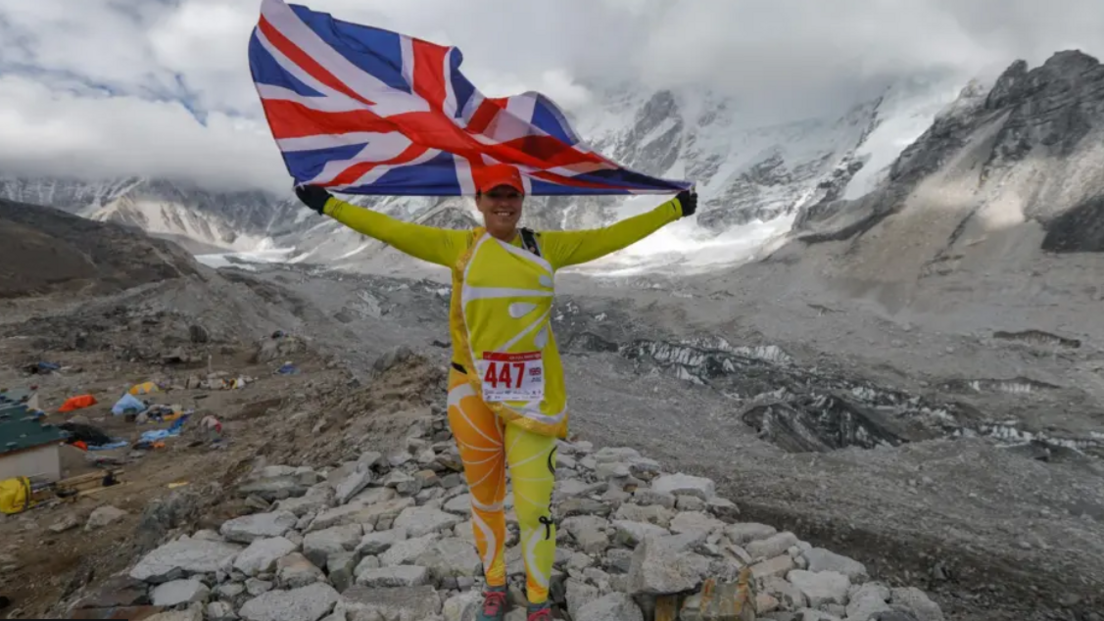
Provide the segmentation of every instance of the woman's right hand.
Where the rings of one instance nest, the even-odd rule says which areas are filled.
[[[299,185],[295,187],[295,192],[299,199],[307,206],[321,215],[324,213],[324,207],[326,203],[332,196],[325,188],[315,185]]]

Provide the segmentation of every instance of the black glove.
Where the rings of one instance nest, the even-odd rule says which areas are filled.
[[[689,190],[684,190],[677,195],[676,198],[680,203],[682,210],[682,217],[687,217],[692,215],[695,213],[697,205],[697,195],[695,191]]]
[[[299,199],[305,204],[320,215],[324,213],[324,207],[326,203],[332,196],[326,189],[315,185],[302,185],[295,187],[295,192]]]

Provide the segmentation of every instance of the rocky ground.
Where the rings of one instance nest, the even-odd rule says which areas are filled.
[[[1099,351],[1095,332],[1071,334],[1046,323],[957,332],[931,329],[937,319],[914,317],[910,327],[850,302],[784,289],[751,268],[736,280],[658,278],[614,283],[563,274],[554,327],[568,364],[574,436],[561,448],[559,602],[562,618],[654,618],[675,605],[685,619],[716,618],[690,612],[702,578],[715,576],[717,592],[739,591],[740,567],[754,568],[749,585],[765,619],[939,618],[910,587],[922,589],[948,619],[1099,619],[1104,578],[1104,488],[1101,484],[1101,415],[1091,380]],[[129,613],[296,621],[344,614],[347,621],[396,617],[400,609],[375,610],[385,588],[392,597],[424,592],[425,617],[461,618],[479,581],[457,543],[464,538],[463,488],[441,415],[448,355],[447,289],[440,281],[353,276],[291,266],[252,271],[196,269],[197,274],[77,296],[71,291],[0,300],[0,386],[37,388],[49,421],[64,421],[55,409],[67,395],[93,393],[101,403],[74,415],[132,442],[149,426],[109,416],[108,407],[133,383],[158,380],[167,388],[150,400],[195,409],[193,422],[211,413],[225,423],[224,439],[214,445],[192,426],[157,450],[96,454],[96,461],[122,465],[126,485],[0,519],[0,565],[7,618],[104,614],[107,606],[153,606]],[[186,560],[166,554],[199,541],[218,552]],[[340,546],[321,556],[309,542],[335,527]],[[23,368],[40,360],[62,364],[59,373],[29,376]],[[664,489],[665,472],[694,477],[695,488]],[[234,524],[264,525],[263,533],[234,534]],[[245,387],[224,390],[221,382],[242,377]],[[275,373],[287,361],[297,365],[297,375]],[[640,563],[657,556],[675,565]]]
[[[178,313],[138,311],[101,318],[96,340],[86,334],[97,325],[86,310],[75,315],[3,325],[4,360],[47,358],[66,362],[58,373],[29,375],[9,366],[2,375],[4,386],[33,383],[47,411],[69,394],[89,392],[101,403],[69,415],[49,414],[50,420],[77,420],[132,441],[144,425],[109,415],[110,402],[131,384],[151,378],[167,388],[146,398],[159,403],[203,403],[192,416],[214,413],[225,423],[224,439],[213,444],[194,428],[150,452],[128,448],[87,454],[88,465],[124,467],[123,484],[71,503],[53,501],[1,521],[8,617],[237,619],[285,621],[329,619],[470,619],[479,598],[480,565],[471,541],[470,509],[456,451],[438,397],[444,389],[442,368],[407,350],[391,350],[367,369],[364,386],[294,336],[238,342],[213,338],[209,330]],[[714,481],[681,473],[665,474],[661,464],[628,447],[600,448],[579,439],[561,445],[556,488],[561,548],[552,580],[561,619],[716,618],[708,607],[724,599],[770,619],[939,619],[943,615],[921,590],[875,583],[864,566],[767,525],[741,521],[739,506],[717,495]],[[517,525],[510,512],[512,601],[522,603],[523,570],[516,544]],[[715,581],[718,599],[694,596],[707,578]],[[70,343],[64,329],[40,330],[46,325],[78,327],[79,342]],[[272,373],[290,358],[300,371],[291,377]],[[242,389],[219,389],[228,376],[249,379]],[[126,329],[139,327],[146,349],[135,349]]]

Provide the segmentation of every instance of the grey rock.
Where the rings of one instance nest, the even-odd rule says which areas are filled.
[[[298,517],[288,511],[274,511],[274,512],[254,514],[231,519],[223,523],[220,528],[220,534],[228,541],[244,543],[250,543],[256,539],[282,536],[294,527],[298,521]]]
[[[150,593],[150,600],[153,606],[174,607],[181,604],[204,603],[208,600],[210,589],[199,580],[189,579],[187,580],[175,580],[161,584],[153,588]]]
[[[672,494],[663,492],[659,492],[653,489],[645,487],[635,489],[631,497],[635,503],[642,506],[657,505],[669,510],[674,508],[676,504],[676,497]]]
[[[222,600],[235,601],[245,593],[245,585],[240,583],[225,583],[217,586],[214,592],[216,597]]]
[[[887,602],[891,594],[886,587],[873,583],[866,583],[851,592],[846,609],[846,616],[849,621],[867,621],[878,613],[892,611]]]
[[[311,487],[304,496],[280,500],[275,508],[280,511],[287,511],[301,518],[306,515],[312,513],[316,514],[332,506],[335,494],[333,489],[327,485]]]
[[[385,552],[393,545],[397,542],[407,539],[407,534],[405,529],[399,528],[389,530],[373,532],[364,535],[358,544],[355,550],[358,554],[373,556],[379,555]]]
[[[821,572],[812,572],[805,570],[793,570],[787,574],[787,580],[796,586],[806,597],[811,607],[820,608],[828,604],[846,605],[851,584],[847,576],[841,573],[829,571]]]
[[[414,477],[400,470],[392,470],[382,481],[383,486],[391,488],[398,488],[400,485],[413,483]],[[404,493],[397,489],[395,490],[399,493]],[[414,490],[415,494],[418,490]]]
[[[607,570],[613,573],[619,573],[626,574],[631,570],[632,556],[632,551],[624,548],[615,548],[607,551],[605,561]]]
[[[344,592],[339,607],[345,611],[347,621],[376,621],[381,618],[390,621],[425,621],[441,612],[442,603],[435,589],[429,586],[376,588],[354,585]]]
[[[219,570],[224,564],[232,562],[242,550],[241,546],[220,542],[194,539],[172,542],[155,549],[144,556],[131,570],[129,574],[132,578],[149,582],[159,583],[193,574],[212,574]]]
[[[327,560],[326,567],[329,579],[332,584],[338,592],[343,592],[353,584],[355,579],[355,570],[358,565],[358,561],[359,557],[354,553],[339,553],[330,556]]]
[[[329,584],[316,583],[308,586],[286,591],[270,591],[246,602],[240,610],[240,616],[247,621],[317,621],[330,612],[341,596]]]
[[[629,468],[631,475],[642,479],[649,480],[660,474],[662,470],[660,463],[653,459],[642,457],[639,457],[628,460]]]
[[[627,464],[616,462],[598,463],[595,469],[596,476],[600,479],[622,478],[631,476],[631,472]]]
[[[732,542],[738,545],[744,546],[750,542],[767,539],[778,532],[773,526],[751,522],[733,524],[725,528],[724,533]]]
[[[708,514],[700,512],[683,512],[678,514],[671,520],[669,528],[671,532],[676,534],[691,533],[710,533],[722,529],[726,524]]]
[[[643,612],[633,599],[624,593],[610,593],[581,607],[578,612],[579,616],[572,618],[584,619],[588,621],[644,621]]]
[[[779,603],[783,610],[792,611],[806,607],[808,604],[807,600],[801,590],[784,579],[776,575],[771,575],[763,578],[761,582],[761,592],[766,593],[774,597]]]
[[[306,534],[303,541],[303,553],[312,563],[318,566],[324,565],[328,557],[335,553],[354,551],[360,543],[363,532],[362,524],[346,524],[322,530],[313,531]]]
[[[706,507],[706,501],[696,496],[684,495],[676,496],[676,508],[681,512],[698,512],[703,511]]]
[[[457,524],[461,523],[463,519],[457,516],[429,506],[409,507],[403,510],[394,521],[394,526],[404,528],[410,537],[417,537],[453,528]]]
[[[636,449],[629,447],[604,447],[593,454],[593,457],[597,463],[626,462],[641,457],[639,453]]]
[[[583,515],[566,518],[562,522],[562,528],[573,537],[582,551],[588,553],[595,554],[603,552],[610,543],[604,529],[610,524],[605,520],[593,515]]]
[[[388,462],[392,468],[397,468],[413,460],[413,456],[406,450],[402,450],[391,453],[387,458]]]
[[[614,520],[611,525],[615,528],[614,542],[625,547],[634,548],[649,535],[658,536],[670,535],[669,531],[659,526],[653,524],[623,520]]]
[[[297,545],[283,537],[272,537],[274,538],[256,539],[238,555],[233,564],[233,568],[248,576],[255,576],[261,573],[272,571],[277,561],[297,549]]]
[[[269,502],[275,502],[279,500],[305,495],[311,484],[304,484],[298,476],[292,474],[283,476],[261,478],[247,481],[238,487],[238,494],[244,497],[256,495]]]
[[[793,533],[788,532],[777,533],[765,539],[761,540],[752,541],[743,546],[748,553],[755,559],[771,558],[786,553],[789,548],[797,543],[798,539]]]
[[[771,576],[787,576],[795,567],[794,558],[787,554],[783,554],[772,558],[755,563],[750,567],[754,578],[761,579]]]
[[[554,498],[564,499],[576,497],[584,497],[595,493],[599,493],[605,490],[608,484],[604,482],[596,483],[590,483],[577,479],[565,479],[557,481],[554,487]]]
[[[695,589],[710,569],[710,562],[707,558],[687,550],[685,538],[669,536],[667,537],[648,537],[637,546],[633,554],[629,575],[629,583],[630,593],[634,595],[643,594],[659,595],[687,591]]]
[[[588,498],[577,497],[568,499],[558,504],[557,513],[564,517],[568,517],[580,515],[598,515],[604,517],[608,516],[611,512],[611,507],[606,503]]]
[[[466,517],[470,515],[472,511],[471,504],[471,495],[466,493],[454,497],[446,502],[443,507],[445,511]]]
[[[233,606],[224,601],[215,601],[207,604],[206,611],[206,617],[207,621],[235,621],[238,617],[234,610]]]
[[[245,588],[248,594],[254,596],[258,596],[269,591],[273,588],[273,584],[271,581],[263,580],[256,578],[250,578],[245,581]]]
[[[565,453],[557,453],[556,460],[557,474],[559,475],[564,470],[572,470],[576,468],[577,463],[574,457]]]
[[[455,538],[448,538],[432,542],[425,551],[414,560],[415,564],[427,567],[436,579],[466,577],[474,577],[482,574],[482,564],[479,558],[475,547],[465,541]]]
[[[420,556],[428,550],[433,543],[438,538],[436,534],[431,534],[418,537],[394,542],[389,549],[378,557],[382,566],[389,566],[411,564]]]
[[[706,500],[706,509],[712,513],[717,517],[727,522],[732,522],[738,519],[740,512],[738,506],[730,500],[716,496]]]
[[[666,528],[671,525],[671,519],[675,518],[676,513],[661,505],[645,505],[625,504],[617,508],[614,514],[614,519],[623,519],[629,522],[645,522]]]
[[[84,529],[86,531],[90,531],[105,527],[124,518],[127,514],[127,512],[109,505],[96,508],[90,515]]]
[[[944,617],[940,607],[934,602],[921,590],[915,587],[892,588],[890,601],[893,609],[899,609],[912,613],[920,621],[942,621]]]
[[[381,519],[392,520],[404,510],[415,505],[414,499],[407,497],[401,497],[365,505],[352,501],[347,505],[330,509],[319,514],[311,524],[308,530],[313,531],[349,524],[359,524],[376,527]],[[387,488],[378,488],[394,494],[394,490]]]
[[[566,558],[563,562],[557,562],[556,565],[561,567],[566,565],[573,571],[581,572],[587,568],[593,566],[595,561],[592,557],[584,553],[578,552],[563,551]],[[562,548],[557,548],[557,561],[559,561]]]
[[[448,598],[443,604],[441,612],[446,621],[473,621],[482,604],[483,597],[479,591],[464,591]]]
[[[590,603],[599,599],[601,595],[597,587],[588,584],[581,580],[570,578],[565,582],[566,592],[567,608],[572,619],[582,619],[586,617],[580,617],[580,610]]]
[[[302,554],[295,552],[278,560],[276,566],[277,583],[283,588],[290,589],[303,587],[325,579],[325,574],[313,563]]]
[[[412,587],[430,584],[431,576],[429,571],[426,567],[407,565],[386,567],[358,569],[355,580],[356,584],[374,588],[387,587]]]
[[[200,603],[192,603],[187,608],[180,610],[175,610],[163,611],[154,615],[147,617],[147,621],[203,621],[203,616],[204,606]]]
[[[802,553],[808,562],[808,569],[815,572],[820,571],[835,571],[847,575],[853,583],[862,583],[868,579],[868,573],[865,565],[848,557],[840,555],[823,548],[813,548]]]
[[[336,486],[335,491],[335,499],[338,504],[345,504],[370,484],[373,477],[372,473],[366,466],[351,473]]]
[[[463,482],[459,474],[455,473],[451,473],[441,477],[440,483],[441,487],[450,490],[459,487]]]
[[[677,495],[692,495],[707,500],[715,495],[715,483],[711,479],[689,475],[681,473],[658,476],[651,483],[651,490],[661,493]]]

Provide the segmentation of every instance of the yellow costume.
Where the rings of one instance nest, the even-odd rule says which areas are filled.
[[[508,243],[492,237],[484,229],[454,230],[411,224],[330,197],[323,212],[355,230],[382,241],[411,256],[452,269],[453,280],[450,310],[450,331],[453,344],[453,368],[449,379],[448,418],[461,454],[472,497],[474,531],[488,586],[503,586],[506,579],[503,551],[505,532],[503,505],[506,468],[509,464],[527,574],[527,597],[533,605],[546,601],[555,550],[555,529],[549,505],[554,482],[556,439],[568,435],[568,410],[562,365],[550,323],[556,269],[591,261],[626,247],[682,216],[682,206],[676,197],[652,210],[604,228],[575,231],[549,231],[534,234],[535,249],[524,246],[521,233]]]

